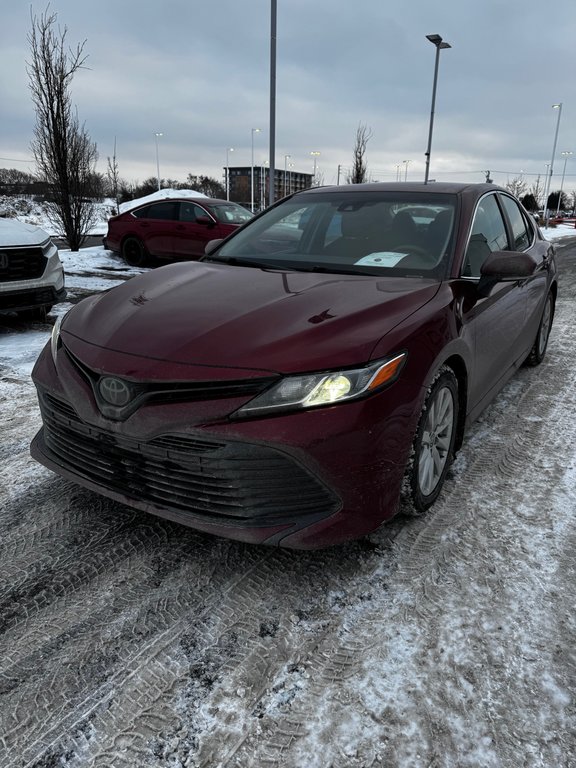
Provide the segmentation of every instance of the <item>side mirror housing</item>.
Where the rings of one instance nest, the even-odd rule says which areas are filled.
[[[215,239],[208,242],[205,246],[204,251],[205,255],[209,255],[215,251],[219,245],[223,242],[223,238],[218,238],[220,239]]]
[[[534,258],[528,254],[511,251],[494,251],[486,259],[480,268],[481,276],[478,285],[478,292],[480,296],[487,296],[495,285],[500,282],[514,282],[532,277],[538,266]]]
[[[201,215],[196,217],[196,223],[202,225],[204,225],[210,227],[214,226],[214,221],[207,215]]]

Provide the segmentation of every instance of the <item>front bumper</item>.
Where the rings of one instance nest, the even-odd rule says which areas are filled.
[[[122,421],[109,420],[100,412],[91,386],[60,350],[57,372],[48,347],[41,354],[33,372],[44,424],[31,446],[32,456],[50,469],[90,489],[131,506],[213,534],[243,541],[306,549],[328,546],[365,535],[396,512],[413,423],[413,407],[404,402],[406,392],[394,385],[377,396],[343,405],[258,419],[233,421],[216,417],[203,402],[148,403]],[[242,402],[219,400],[219,411],[230,414]]]
[[[0,311],[19,311],[31,309],[38,307],[49,307],[64,300],[66,296],[64,272],[55,247],[54,252],[48,260],[41,276],[30,279],[0,281]]]

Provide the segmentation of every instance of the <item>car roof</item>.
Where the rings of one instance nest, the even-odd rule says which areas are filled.
[[[197,197],[185,196],[181,197],[173,196],[163,198],[147,201],[137,206],[139,208],[149,206],[153,204],[163,203],[180,202],[203,204],[238,204],[234,202],[221,199],[202,197]]]
[[[352,194],[371,192],[425,192],[432,195],[437,194],[453,194],[477,198],[490,191],[498,191],[507,192],[502,187],[489,183],[430,182],[426,184],[422,182],[386,182],[382,183],[350,184],[335,186],[317,187],[308,189],[297,194],[320,194],[344,192]]]

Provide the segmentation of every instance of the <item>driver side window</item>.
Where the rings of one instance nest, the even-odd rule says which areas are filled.
[[[462,276],[467,277],[479,278],[481,266],[491,252],[508,249],[508,242],[506,230],[502,215],[494,194],[489,194],[480,200],[474,217],[474,221],[463,265]]]

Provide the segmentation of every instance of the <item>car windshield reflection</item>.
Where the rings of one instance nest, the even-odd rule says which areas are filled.
[[[274,207],[229,239],[206,259],[241,265],[308,271],[399,276],[417,275],[440,279],[445,274],[450,252],[455,219],[456,197],[450,194],[400,193],[365,194],[343,190],[335,192],[301,194]]]

